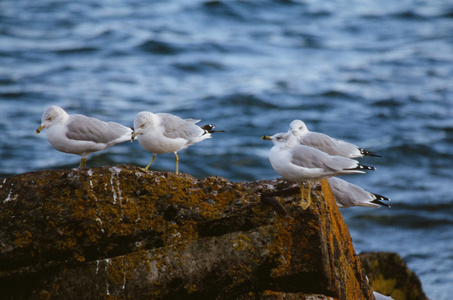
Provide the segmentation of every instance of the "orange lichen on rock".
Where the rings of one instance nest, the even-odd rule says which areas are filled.
[[[321,231],[328,242],[326,243],[328,254],[334,258],[331,262],[330,271],[331,275],[331,279],[334,283],[334,286],[340,286],[339,293],[340,298],[344,298],[346,294],[353,299],[362,299],[364,291],[369,290],[365,275],[360,271],[360,262],[355,254],[354,248],[350,239],[348,230],[338,209],[326,209],[327,217],[321,227]],[[331,207],[336,207],[335,200],[327,180],[321,180],[321,190],[325,200],[322,204]]]
[[[272,243],[267,246],[269,252],[276,262],[276,267],[271,270],[270,277],[281,277],[289,274],[291,269],[291,252],[293,244],[292,233],[291,231],[294,229],[296,220],[292,218],[285,218],[277,217],[272,227],[272,231],[275,227],[277,230],[272,233]]]
[[[363,265],[368,278],[374,290],[385,295],[389,295],[396,299],[403,299],[424,300],[428,299],[423,291],[421,283],[418,277],[407,266],[406,262],[397,253],[387,252],[371,252],[369,253],[361,253],[359,257]]]
[[[14,241],[14,244],[18,247],[22,248],[32,243],[32,235],[27,229],[25,232],[21,233],[19,232],[15,234],[16,237]]]
[[[233,183],[221,177],[211,177],[199,180],[187,174],[144,172],[132,165],[79,170],[58,170],[29,173],[5,179],[0,187],[1,265],[0,275],[6,295],[15,298],[48,296],[54,299],[66,298],[70,294],[79,299],[90,298],[170,299],[183,297],[230,299],[248,294],[263,295],[265,290],[286,295],[318,294],[338,299],[370,299],[371,292],[354,252],[347,228],[342,219],[327,184],[312,186],[313,204],[305,211],[295,204],[300,200],[300,194],[275,198],[287,212],[286,216],[277,213],[272,207],[261,205],[260,194],[289,185],[281,179],[264,181]],[[18,283],[22,277],[33,278],[26,289],[19,289]]]

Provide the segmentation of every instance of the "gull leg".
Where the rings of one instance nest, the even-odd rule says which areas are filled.
[[[176,166],[176,175],[180,174],[179,173],[179,158],[176,151],[175,153],[174,151]]]
[[[86,163],[87,161],[86,157],[82,157],[81,160],[80,165],[79,163],[79,168],[84,168],[86,167]]]
[[[156,154],[153,154],[153,157],[150,163],[144,168],[140,168],[142,171],[147,172],[150,166],[154,161],[156,158]]]
[[[305,189],[303,184],[302,183],[300,187],[301,195],[301,201],[299,202],[299,206],[304,210],[305,210],[310,206],[311,202],[311,186],[310,182],[306,182],[308,183],[308,188],[307,199],[305,202],[304,197],[304,191]]]

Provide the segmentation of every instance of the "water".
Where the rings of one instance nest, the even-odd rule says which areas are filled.
[[[345,178],[371,191],[392,198],[392,209],[353,208],[342,210],[357,251],[396,251],[420,277],[427,295],[432,299],[450,299],[453,289],[453,202],[451,165],[453,161],[453,4],[449,1],[434,0],[416,1],[315,1],[311,0],[251,1],[182,0],[174,1],[117,0],[113,1],[3,0],[0,4],[0,177],[31,171],[78,166],[80,157],[57,152],[46,142],[45,133],[34,135],[46,106],[57,104],[71,113],[80,113],[132,126],[132,120],[138,111],[168,112],[189,118],[200,118],[227,132],[180,152],[180,170],[200,178],[217,174],[234,181],[277,178],[267,159],[271,144],[258,138],[263,135],[287,130],[290,120],[302,118],[311,129],[352,142],[383,155],[381,159],[362,160],[377,167],[378,171],[364,176],[352,176]],[[126,163],[145,166],[153,156],[135,143],[125,143],[88,157],[88,167]],[[159,155],[152,168],[162,171],[174,170],[173,154]]]

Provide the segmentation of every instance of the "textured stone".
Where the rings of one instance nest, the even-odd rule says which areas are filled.
[[[397,300],[426,300],[428,299],[423,291],[421,283],[417,275],[410,270],[402,258],[397,253],[387,252],[371,252],[369,253],[361,253],[359,256],[371,285],[375,291],[385,295],[388,295]]]
[[[306,212],[297,205],[300,194],[271,198],[260,195],[293,186],[280,179],[264,181],[233,183],[221,177],[211,177],[199,180],[187,174],[151,172],[145,173],[133,166],[124,165],[80,170],[55,170],[28,173],[0,180],[0,289],[5,297],[17,299],[88,299],[111,298],[156,299],[373,299],[372,292],[352,245],[348,230],[338,210],[326,181],[312,188],[313,203]]]

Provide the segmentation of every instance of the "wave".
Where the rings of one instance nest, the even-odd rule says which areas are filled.
[[[443,217],[435,216],[428,214],[421,214],[423,213],[413,214],[405,212],[401,212],[396,214],[388,215],[362,215],[352,218],[361,222],[365,221],[380,225],[381,226],[386,226],[395,228],[408,229],[422,229],[426,230],[434,228],[443,227],[449,227],[453,224],[453,220],[450,218],[442,218],[448,216],[443,214]],[[391,209],[395,208],[393,205]]]
[[[150,53],[155,54],[174,55],[184,51],[185,50],[183,46],[181,45],[177,45],[173,43],[166,42],[155,40],[149,40],[142,43],[139,47],[144,51]]]

